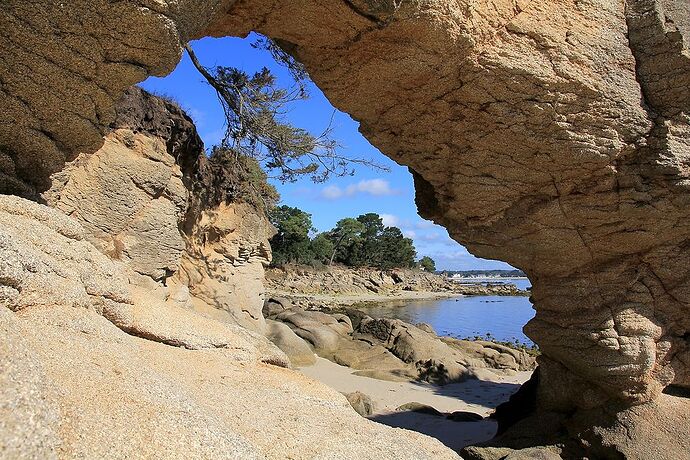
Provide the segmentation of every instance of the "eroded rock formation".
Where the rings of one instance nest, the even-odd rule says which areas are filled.
[[[688,426],[686,403],[659,393],[669,385],[688,387],[690,307],[688,138],[690,8],[685,0],[553,0],[548,2],[503,0],[484,3],[433,0],[387,1],[305,1],[275,2],[270,0],[149,2],[44,2],[40,8],[19,0],[9,0],[0,13],[1,48],[0,61],[0,157],[4,189],[26,194],[46,187],[45,179],[77,151],[95,152],[113,115],[112,103],[126,87],[148,75],[169,72],[180,57],[179,40],[205,36],[243,35],[254,30],[274,38],[306,65],[312,77],[334,104],[360,121],[362,133],[385,154],[413,169],[420,213],[447,227],[451,235],[481,257],[503,259],[530,275],[537,315],[526,330],[543,350],[538,411],[569,415],[595,407],[609,413],[594,441],[607,444],[608,454],[636,456],[634,446],[644,442],[630,430],[624,439],[606,435],[625,425],[644,430],[644,412],[660,407],[675,424],[654,439],[670,452],[687,452],[687,433],[673,431]],[[567,433],[568,425],[552,424]],[[564,391],[547,392],[556,385]],[[624,413],[628,423],[615,418]]]
[[[342,394],[287,369],[287,357],[262,336],[239,326],[220,322],[156,298],[129,281],[131,269],[126,262],[110,259],[87,240],[91,236],[77,221],[52,208],[14,196],[0,195],[0,430],[0,458],[80,458],[84,457],[215,458],[259,459],[306,458],[360,458],[415,459],[458,458],[456,454],[432,438],[379,425],[358,416]]]
[[[314,353],[333,362],[358,370],[355,374],[386,380],[419,380],[441,385],[473,378],[494,378],[498,376],[513,375],[518,371],[530,371],[535,369],[535,358],[526,351],[491,342],[460,340],[447,337],[438,337],[428,325],[415,326],[396,319],[373,318],[362,311],[350,308],[333,308],[325,307],[320,310],[304,309],[293,305],[286,299],[269,301],[263,311],[269,322],[269,338],[286,353],[295,367],[314,360]]]
[[[89,241],[110,258],[123,262],[131,269],[130,281],[162,299],[263,333],[265,325],[261,312],[264,300],[264,269],[271,257],[268,239],[274,231],[263,212],[246,203],[220,199],[221,191],[213,191],[218,171],[211,167],[192,120],[175,104],[149,94],[138,88],[130,88],[116,107],[116,118],[102,148],[93,154],[82,153],[61,171],[51,176],[52,187],[41,195],[44,201],[78,221],[85,229]]]

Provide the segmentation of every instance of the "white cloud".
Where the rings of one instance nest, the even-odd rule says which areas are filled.
[[[415,231],[411,230],[405,230],[403,233],[405,237],[414,239],[415,237],[416,239],[417,235]]]
[[[338,199],[344,196],[343,190],[339,187],[335,185],[331,185],[324,188],[321,193],[321,196],[327,199],[332,200]]]
[[[400,220],[397,216],[390,214],[379,214],[382,219],[384,225],[387,226],[399,226],[400,222]]]
[[[352,184],[347,187],[346,190],[347,195],[351,196],[360,193],[369,194],[373,196],[387,196],[396,194],[397,192],[391,189],[389,182],[387,180],[379,179],[373,179],[369,180],[362,180],[356,184]]]
[[[390,184],[387,180],[381,179],[370,179],[368,180],[363,180],[357,183],[351,184],[343,188],[336,185],[331,185],[324,188],[321,192],[321,196],[326,199],[332,200],[354,196],[360,194],[365,194],[373,196],[387,196],[399,194],[399,191],[391,188]]]

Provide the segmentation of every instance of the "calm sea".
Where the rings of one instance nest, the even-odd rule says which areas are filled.
[[[398,304],[384,304],[364,309],[372,316],[395,318],[414,324],[423,322],[431,325],[439,335],[461,338],[479,336],[484,336],[489,332],[494,339],[501,341],[512,341],[516,339],[523,343],[532,344],[531,340],[524,335],[522,328],[535,314],[528,297],[492,296],[473,296],[429,301],[414,301]],[[507,280],[522,289],[530,285],[529,280]]]

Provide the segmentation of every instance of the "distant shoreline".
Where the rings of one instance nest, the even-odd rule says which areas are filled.
[[[453,292],[413,291],[398,291],[386,294],[367,293],[357,294],[304,294],[274,290],[268,291],[269,297],[284,297],[293,300],[299,300],[324,303],[331,303],[349,306],[360,303],[391,303],[411,301],[416,301],[435,300],[460,297],[465,297],[465,295]]]
[[[465,281],[465,280],[469,281],[488,280],[529,280],[529,278],[525,276],[517,276],[507,277],[509,276],[503,277],[497,276],[495,277],[460,277],[456,278],[452,277],[447,277],[448,280],[456,281],[460,280]]]

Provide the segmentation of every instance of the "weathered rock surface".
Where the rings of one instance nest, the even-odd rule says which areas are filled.
[[[0,196],[0,385],[0,456],[10,458],[118,458],[137,457],[160,458],[407,458],[459,458],[433,438],[372,423],[356,415],[343,395],[280,366],[287,365],[287,357],[263,337],[240,327],[218,322],[151,296],[128,283],[126,264],[109,259],[86,240],[86,231],[77,222],[54,209],[16,197]],[[310,423],[294,423],[302,417]]]
[[[177,277],[182,284],[189,286],[193,307],[199,311],[223,319],[227,319],[250,329],[263,333],[266,329],[262,311],[265,299],[264,270],[271,260],[271,250],[268,240],[275,231],[264,214],[245,203],[222,204],[200,213],[187,239],[187,249],[181,260],[181,268]]]
[[[102,148],[93,155],[81,155],[70,166],[53,177],[53,187],[43,195],[48,203],[80,222],[89,235],[89,240],[102,252],[117,260],[123,261],[136,272],[157,281],[163,280],[179,269],[180,259],[185,248],[185,241],[179,229],[184,220],[189,194],[182,181],[182,174],[174,158],[167,151],[164,139],[126,129],[118,129],[108,135]]]
[[[651,403],[626,408],[622,405],[613,410],[603,410],[599,407],[581,411],[565,424],[559,423],[563,416],[555,412],[540,412],[518,422],[507,431],[485,445],[463,449],[462,454],[463,458],[472,460],[525,459],[531,458],[566,459],[583,457],[608,459],[621,458],[648,459],[660,460],[672,458],[684,458],[690,450],[690,442],[687,436],[690,402],[687,398],[679,398],[663,394]],[[554,434],[552,423],[567,432],[568,436]],[[532,448],[536,440],[546,447]],[[585,452],[582,447],[583,442],[589,445]]]
[[[518,349],[509,347],[495,342],[480,340],[463,340],[447,337],[439,338],[446,344],[452,348],[462,352],[465,356],[464,364],[468,367],[477,368],[503,369],[524,371],[527,370],[533,370],[536,364],[536,358],[525,351]]]
[[[365,339],[372,337],[381,342],[384,347],[404,362],[414,365],[422,379],[435,383],[445,383],[464,380],[470,375],[469,369],[459,362],[463,359],[449,347],[438,339],[432,337],[426,332],[402,321],[393,319],[381,319],[365,318],[360,323],[357,337]]]
[[[338,348],[341,340],[347,340],[348,336],[353,331],[350,319],[344,315],[333,316],[322,312],[314,311],[307,311],[299,309],[290,309],[282,312],[272,318],[286,324],[300,337],[312,344],[320,355],[332,353]]]
[[[176,105],[149,94],[138,88],[130,88],[117,106],[113,131],[106,136],[104,146],[94,154],[82,154],[64,169],[51,177],[52,187],[41,195],[46,202],[80,222],[89,240],[104,254],[127,265],[134,273],[142,275],[131,280],[158,293],[159,298],[173,298],[180,306],[189,307],[208,315],[244,326],[261,333],[265,332],[261,310],[264,300],[264,266],[270,262],[271,254],[268,239],[274,231],[264,214],[245,203],[218,202],[207,189],[214,180],[212,168],[208,168],[203,146],[192,120]]]
[[[364,419],[355,413],[341,394],[288,370],[260,364],[240,363],[228,357],[226,350],[188,350],[128,336],[103,318],[87,310],[68,307],[32,307],[17,315],[9,312],[9,327],[24,339],[22,354],[11,355],[9,363],[3,359],[3,368],[28,353],[44,369],[40,404],[28,409],[44,418],[34,417],[34,431],[24,423],[19,427],[32,437],[17,443],[16,433],[0,430],[0,446],[18,447],[42,458],[116,457],[189,458],[340,458],[458,458],[436,440],[415,433],[391,429]],[[7,400],[23,382],[13,381],[10,387],[3,387],[0,407],[20,402]],[[296,424],[294,419],[307,418],[310,423]],[[18,450],[0,450],[9,454]]]
[[[421,214],[447,227],[452,236],[479,256],[506,260],[530,275],[537,314],[527,331],[544,352],[544,365],[555,370],[540,383],[545,387],[572,380],[552,403],[564,414],[574,414],[591,403],[580,397],[585,390],[597,395],[597,405],[622,413],[659,404],[662,389],[669,385],[689,387],[687,378],[690,290],[688,194],[689,110],[688,3],[684,0],[500,1],[485,5],[435,0],[375,2],[185,0],[178,2],[44,2],[40,8],[19,0],[9,0],[0,13],[2,37],[0,65],[0,134],[2,171],[11,187],[45,187],[45,179],[77,151],[95,151],[113,114],[112,103],[126,87],[150,74],[168,73],[180,57],[180,38],[247,34],[252,29],[277,39],[308,67],[311,76],[335,105],[361,122],[361,130],[381,151],[413,169]],[[640,458],[646,446],[633,441],[629,448],[612,444],[611,451]],[[683,457],[681,441],[668,439],[667,449]],[[678,404],[665,407],[677,415]]]
[[[358,310],[348,309],[337,311],[314,311],[292,307],[288,309],[275,308],[267,321],[269,325],[269,338],[292,358],[293,354],[301,355],[298,346],[292,344],[294,338],[286,335],[288,331],[309,343],[315,353],[338,364],[358,370],[355,374],[392,381],[416,379],[438,384],[460,381],[470,377],[481,377],[535,369],[535,358],[523,350],[519,350],[491,342],[458,340],[446,337],[440,337],[399,320],[382,318],[375,319]],[[277,329],[279,325],[288,330]]]
[[[42,205],[13,196],[0,195],[0,305],[16,312],[31,307],[61,305],[80,307],[101,312],[105,309],[118,310],[132,304],[128,280],[124,270],[117,264],[101,253],[86,240],[86,232],[78,223],[61,213]]]
[[[312,365],[316,362],[316,358],[314,352],[310,347],[305,340],[296,335],[288,325],[277,321],[267,320],[266,337],[287,355],[292,365],[298,367]]]
[[[346,398],[355,411],[361,416],[366,417],[372,415],[375,409],[374,404],[370,397],[362,392],[356,391],[356,392],[344,394]]]

